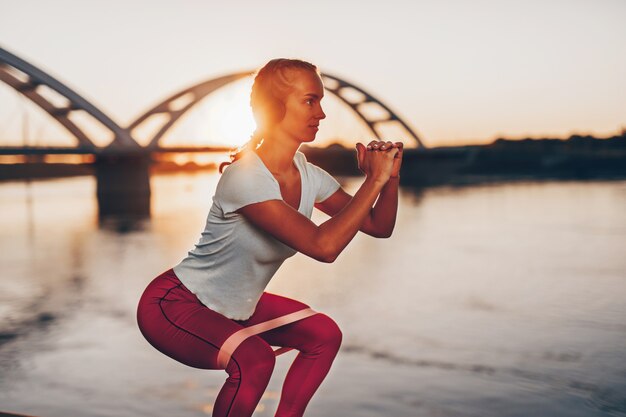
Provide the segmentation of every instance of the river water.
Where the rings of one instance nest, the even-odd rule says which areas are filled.
[[[323,264],[299,254],[286,261],[266,290],[298,299],[334,318],[344,333],[343,345],[328,376],[306,409],[308,417],[577,416],[626,416],[626,181],[604,182],[528,182],[412,190],[402,188],[396,230],[390,239],[375,239],[360,233],[333,264]],[[126,230],[98,222],[93,177],[0,183],[0,265],[0,410],[44,416],[210,416],[213,402],[227,375],[222,371],[207,371],[186,367],[159,353],[144,340],[136,325],[134,308],[145,286],[158,274],[176,264],[198,240],[219,175],[212,173],[153,175],[152,218]],[[255,415],[272,417],[278,403],[282,381],[295,352],[278,356],[276,370]],[[362,181],[357,178],[340,178],[346,191],[354,192]],[[319,224],[328,218],[317,211],[312,219]]]

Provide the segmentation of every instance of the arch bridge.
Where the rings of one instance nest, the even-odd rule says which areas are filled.
[[[152,152],[191,152],[224,151],[230,148],[202,147],[161,147],[160,142],[167,132],[189,111],[204,99],[220,88],[254,74],[253,71],[238,72],[207,80],[179,91],[156,105],[151,107],[128,126],[123,127],[77,92],[43,70],[0,47],[0,79],[46,112],[71,133],[78,143],[76,147],[0,147],[0,154],[94,154],[100,216],[122,213],[127,214],[149,215],[150,188],[149,183],[149,166]],[[417,134],[390,108],[365,90],[343,79],[326,73],[322,73],[325,89],[349,108],[357,118],[365,124],[375,137],[382,141],[381,129],[386,125],[397,123],[406,131],[406,135],[420,148],[425,147]],[[84,114],[107,130],[112,139],[106,146],[99,146],[90,133],[78,122]],[[154,126],[157,121],[155,130],[144,147],[135,139],[134,132],[149,125]],[[138,201],[137,207],[127,207],[130,201]]]

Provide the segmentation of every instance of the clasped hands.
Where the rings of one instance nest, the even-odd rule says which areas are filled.
[[[358,165],[360,170],[366,175],[387,182],[389,178],[398,178],[402,161],[403,147],[403,142],[379,141],[373,140],[366,146],[359,142],[356,144]]]

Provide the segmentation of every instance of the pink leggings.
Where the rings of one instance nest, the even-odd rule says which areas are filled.
[[[217,396],[212,417],[242,417],[251,416],[268,384],[275,365],[275,353],[271,346],[291,347],[299,351],[286,376],[275,417],[302,416],[308,403],[328,373],[341,344],[342,334],[336,323],[329,316],[319,313],[309,317],[248,337],[234,351],[226,368],[229,375]],[[226,339],[238,330],[304,309],[309,306],[296,300],[265,292],[261,297],[252,316],[242,321],[230,319],[202,304],[195,295],[182,284],[173,271],[169,269],[154,279],[146,288],[138,304],[137,319],[140,330],[149,343],[159,351],[175,360],[191,367],[205,369],[224,369],[217,364],[218,351]]]

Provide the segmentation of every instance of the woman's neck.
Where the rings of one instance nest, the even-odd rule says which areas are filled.
[[[265,138],[261,146],[254,151],[259,155],[270,172],[275,175],[288,175],[294,172],[295,167],[293,162],[295,154],[299,147],[299,143],[283,141],[283,143]]]

